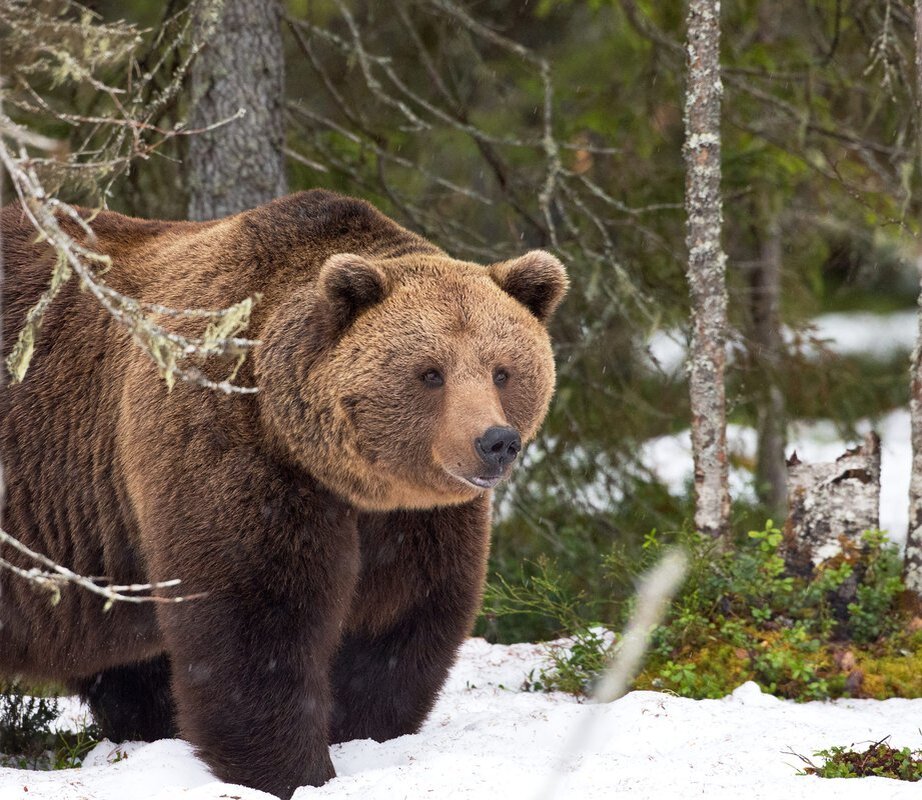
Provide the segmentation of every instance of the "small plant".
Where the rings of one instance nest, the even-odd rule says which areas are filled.
[[[15,685],[0,686],[0,766],[35,769],[62,769],[79,767],[84,756],[97,744],[101,737],[99,730],[95,725],[85,725],[76,731],[54,731],[51,726],[60,715],[60,705],[57,696],[45,696],[26,693],[21,686]]]
[[[18,685],[0,686],[0,751],[7,761],[13,761],[17,765],[36,765],[44,754],[53,747],[56,737],[49,726],[59,716],[59,705],[56,697],[37,697],[25,694]]]
[[[850,632],[853,641],[870,643],[882,637],[893,633],[899,628],[900,616],[891,613],[904,587],[901,576],[902,564],[897,548],[887,542],[885,533],[878,531],[869,531],[864,535],[865,555],[863,562],[864,574],[856,589],[856,598],[847,607]]]
[[[101,732],[96,725],[85,725],[76,731],[68,731],[59,733],[57,747],[52,758],[51,769],[68,769],[81,767],[83,759],[101,740]],[[125,756],[117,749],[115,761],[120,760]]]
[[[863,751],[857,752],[845,747],[837,746],[815,752],[814,757],[824,758],[824,763],[818,766],[810,759],[797,753],[791,753],[807,764],[799,774],[830,778],[882,777],[914,782],[922,779],[922,750],[911,750],[908,746],[898,750],[886,744],[887,738],[874,743]]]
[[[548,653],[549,662],[546,666],[530,673],[524,684],[525,689],[531,691],[560,691],[576,695],[587,695],[591,693],[595,681],[606,665],[610,648],[613,644],[611,636],[607,636],[604,629],[597,627],[578,630],[567,644],[552,644]]]
[[[581,592],[572,592],[567,588],[566,581],[554,562],[543,556],[532,562],[528,562],[524,565],[529,571],[522,571],[517,582],[512,582],[501,576],[496,576],[496,581],[487,584],[484,601],[484,612],[485,616],[536,615],[546,617],[554,621],[563,631],[574,632],[591,627],[593,623],[585,619],[585,595]]]

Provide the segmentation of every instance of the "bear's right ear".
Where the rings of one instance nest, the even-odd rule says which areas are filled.
[[[380,268],[358,255],[347,253],[340,253],[329,257],[323,265],[318,276],[317,285],[321,299],[331,313],[333,325],[339,330],[343,330],[351,324],[361,311],[383,300],[389,290],[387,276]]]

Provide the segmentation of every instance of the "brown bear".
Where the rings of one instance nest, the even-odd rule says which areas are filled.
[[[87,699],[105,735],[114,740],[184,736],[220,778],[288,797],[300,784],[320,785],[334,776],[328,744],[358,738],[385,740],[419,729],[478,611],[488,552],[491,492],[544,419],[552,391],[555,371],[545,323],[566,292],[567,280],[559,260],[539,250],[487,267],[453,259],[428,241],[402,228],[365,202],[318,190],[296,194],[229,218],[203,223],[144,221],[112,213],[86,214],[96,237],[91,246],[113,259],[104,281],[142,302],[180,308],[215,308],[260,293],[247,335],[260,341],[237,377],[259,393],[231,396],[181,383],[170,392],[129,332],[72,280],[49,308],[25,382],[0,388],[0,455],[8,484],[4,528],[24,543],[80,573],[123,583],[182,579],[176,593],[202,596],[183,603],[116,604],[104,614],[99,597],[78,588],[66,588],[55,606],[28,581],[0,569],[0,675],[67,684]],[[3,208],[3,342],[8,353],[29,309],[47,284],[53,257],[17,204]],[[197,320],[171,317],[161,322],[183,332]],[[6,547],[1,556],[32,567]],[[61,220],[75,238],[80,226]]]

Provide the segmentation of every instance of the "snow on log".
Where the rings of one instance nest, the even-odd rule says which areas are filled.
[[[865,438],[863,444],[847,451],[834,462],[810,464],[801,462],[795,451],[787,462],[789,511],[785,532],[786,561],[789,573],[808,576],[819,565],[841,553],[850,544],[860,547],[863,531],[879,528],[880,471],[881,457],[879,436],[873,430]]]

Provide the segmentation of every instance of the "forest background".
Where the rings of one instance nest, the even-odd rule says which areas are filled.
[[[486,263],[542,246],[561,255],[574,286],[553,324],[560,381],[548,423],[515,480],[500,496],[490,571],[493,589],[478,629],[494,641],[535,640],[561,632],[561,615],[586,621],[615,619],[652,542],[684,537],[692,528],[693,493],[671,494],[639,456],[645,441],[688,428],[690,416],[686,376],[657,363],[648,344],[662,330],[683,344],[688,336],[684,191],[685,9],[682,4],[621,0],[450,3],[446,0],[395,0],[387,3],[290,0],[279,8],[284,90],[278,105],[279,135],[260,138],[264,148],[284,147],[287,191],[323,187],[362,197],[457,256]],[[829,418],[847,439],[857,423],[909,402],[909,352],[884,357],[836,354],[815,341],[809,321],[823,312],[863,309],[881,313],[914,307],[919,294],[919,174],[914,103],[912,6],[902,0],[742,0],[722,3],[721,69],[723,85],[722,180],[731,333],[727,391],[729,420],[758,429],[758,456],[738,465],[750,471],[756,500],[735,498],[732,528],[769,531],[765,518],[784,519],[782,458],[787,421]],[[94,206],[102,199],[112,209],[143,217],[179,219],[190,215],[196,189],[192,166],[208,134],[150,137],[158,143],[107,176],[64,169],[48,185],[65,201]],[[190,55],[193,6],[175,1],[102,0],[83,4],[95,14],[88,24],[130,22],[143,32],[128,56],[98,63],[97,77],[118,85],[135,80],[152,99],[169,86]],[[30,91],[8,91],[4,113],[72,154],[94,151],[92,119],[111,112],[112,95],[85,81],[64,80],[53,69],[32,73]],[[195,80],[183,78],[136,135],[174,130],[194,117]],[[544,605],[519,602],[516,613],[497,613],[535,585],[544,585]],[[9,67],[21,45],[6,39],[4,59]]]

